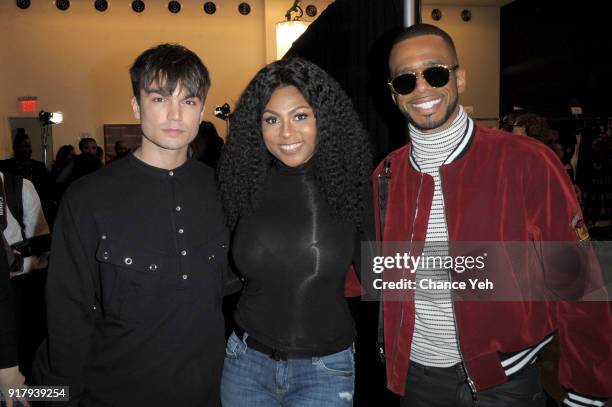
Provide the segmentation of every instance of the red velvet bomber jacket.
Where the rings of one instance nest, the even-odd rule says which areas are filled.
[[[585,237],[581,210],[570,181],[560,161],[548,147],[533,139],[511,135],[500,131],[476,127],[467,137],[461,155],[441,168],[442,187],[450,242],[475,241],[498,242],[542,242],[579,241]],[[527,349],[534,354],[556,334],[560,343],[559,382],[576,398],[575,394],[601,398],[612,397],[612,320],[608,301],[541,301],[514,299],[510,301],[453,301],[458,340],[465,367],[474,388],[478,391],[504,383],[509,374],[502,364],[503,355],[518,354]],[[434,178],[415,169],[410,159],[410,144],[389,154],[391,174],[382,240],[386,242],[401,241],[424,241],[434,190]],[[385,290],[384,316],[387,380],[388,388],[398,394],[404,394],[411,347],[415,310],[413,300],[389,299]],[[522,277],[541,274],[547,260],[530,261],[516,262],[527,266],[512,271],[514,281],[522,281]],[[384,159],[374,172],[373,179],[376,223],[380,224],[378,205],[378,176],[383,170]]]

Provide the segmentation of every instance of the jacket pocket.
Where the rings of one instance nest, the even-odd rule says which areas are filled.
[[[143,249],[133,244],[102,236],[96,252],[96,259],[100,263],[102,279],[107,282],[112,282],[112,293],[102,294],[108,301],[108,312],[123,321],[131,323],[145,323],[160,317],[164,306],[164,275],[170,268],[168,256],[163,253]]]
[[[163,270],[168,268],[168,261],[162,253],[153,251],[147,251],[133,246],[125,242],[121,242],[102,236],[96,254],[96,259],[101,263],[109,264],[123,269],[140,273],[150,276],[155,276],[160,274]]]

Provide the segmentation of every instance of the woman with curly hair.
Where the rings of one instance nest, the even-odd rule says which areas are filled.
[[[243,93],[230,120],[229,136],[219,162],[219,180],[222,200],[233,237],[231,253],[234,263],[246,282],[235,312],[236,328],[228,341],[222,383],[222,401],[224,406],[351,406],[354,390],[354,370],[353,347],[355,328],[344,294],[345,277],[351,263],[360,270],[360,241],[373,240],[371,189],[369,183],[371,159],[366,135],[346,94],[332,78],[316,65],[300,59],[276,61],[260,70]]]

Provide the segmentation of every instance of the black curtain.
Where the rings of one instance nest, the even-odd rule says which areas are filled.
[[[565,5],[553,0],[516,0],[501,8],[500,51],[501,84],[500,93],[502,114],[511,110],[513,106],[519,106],[548,117],[570,117],[570,106],[581,106],[586,116],[602,116],[609,117],[612,113],[612,101],[609,96],[609,91],[612,87],[612,65],[608,62],[612,51],[612,44],[610,40],[609,2],[590,1],[570,2]]]
[[[312,62],[324,69],[341,84],[351,99],[370,137],[372,150],[376,164],[391,151],[405,144],[406,138],[404,119],[393,103],[386,83],[389,77],[387,61],[392,40],[402,28],[403,10],[402,0],[335,0],[293,45],[286,56],[299,56]]]

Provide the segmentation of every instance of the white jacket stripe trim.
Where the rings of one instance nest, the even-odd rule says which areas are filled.
[[[569,392],[568,392],[566,400],[576,403],[582,403],[577,405],[582,406],[593,406],[602,407],[604,406],[604,402],[599,400],[590,399],[586,397],[582,396]]]
[[[543,347],[550,342],[554,338],[551,336],[541,342],[527,354],[523,360],[505,371],[506,375],[509,376],[514,373],[518,371],[524,367],[541,349]]]

